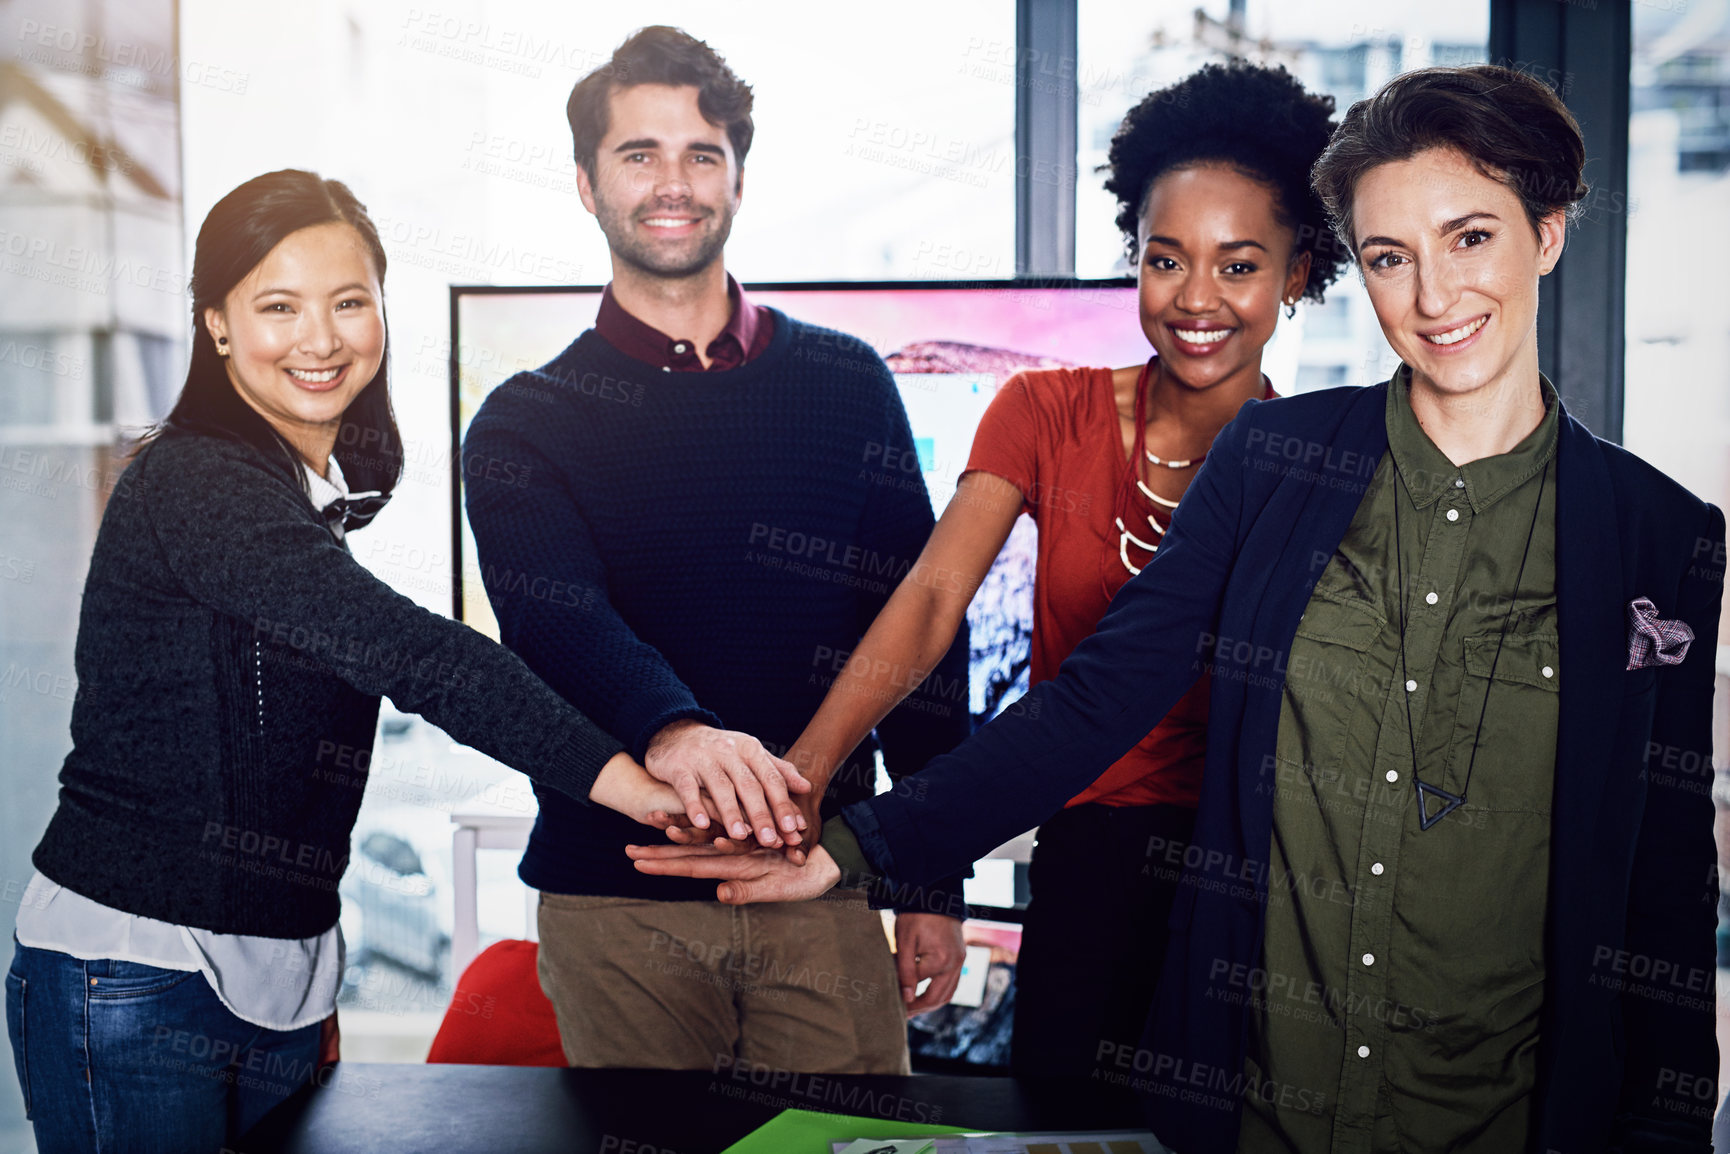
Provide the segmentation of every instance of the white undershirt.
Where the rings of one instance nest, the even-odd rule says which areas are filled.
[[[16,939],[25,946],[58,951],[83,959],[114,959],[174,970],[201,972],[225,1007],[242,1020],[268,1029],[287,1031],[325,1020],[334,1011],[342,977],[345,948],[339,924],[312,938],[286,939],[219,933],[175,924],[114,909],[64,887],[36,871],[23,894],[15,926]],[[328,461],[329,480],[304,464],[313,505],[320,510],[349,491],[334,456]]]

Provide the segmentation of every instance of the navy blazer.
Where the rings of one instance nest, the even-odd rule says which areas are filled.
[[[1131,1068],[1159,1138],[1183,1154],[1234,1151],[1240,1118],[1247,1009],[1229,983],[1233,966],[1259,966],[1268,875],[1274,754],[1288,648],[1315,584],[1344,534],[1386,448],[1385,384],[1248,403],[1217,439],[1152,562],[1120,590],[1100,624],[1050,680],[902,787],[844,811],[869,858],[895,885],[914,886],[946,876],[1057,810],[1146,733],[1206,667],[1213,675],[1206,770],[1194,839],[1186,857],[1156,1009]],[[1560,674],[1546,959],[1533,1150],[1560,1154],[1612,1150],[1708,1151],[1717,1066],[1714,1021],[1716,881],[1710,740],[1715,657],[1725,554],[1723,515],[1627,451],[1597,438],[1563,411],[1557,453],[1556,572]],[[1692,627],[1696,638],[1681,665],[1628,671],[1628,602],[1642,596]]]

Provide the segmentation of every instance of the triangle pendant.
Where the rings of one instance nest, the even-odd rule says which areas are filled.
[[[1464,796],[1454,794],[1415,779],[1421,831],[1427,831],[1449,813],[1461,806],[1465,800]],[[1428,800],[1430,796],[1445,802],[1434,814],[1427,812]]]

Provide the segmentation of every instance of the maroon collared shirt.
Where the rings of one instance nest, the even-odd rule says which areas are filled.
[[[671,371],[705,371],[693,341],[687,338],[669,336],[629,313],[615,300],[609,284],[604,290],[594,325],[598,334],[620,352],[632,358]],[[710,372],[737,368],[764,353],[773,338],[773,313],[749,301],[733,276],[727,275],[728,294],[734,308],[728,324],[706,348]]]

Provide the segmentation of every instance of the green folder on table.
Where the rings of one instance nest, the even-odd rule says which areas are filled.
[[[829,1154],[832,1143],[865,1138],[901,1139],[970,1133],[967,1128],[912,1123],[789,1109],[726,1149],[722,1154]]]

